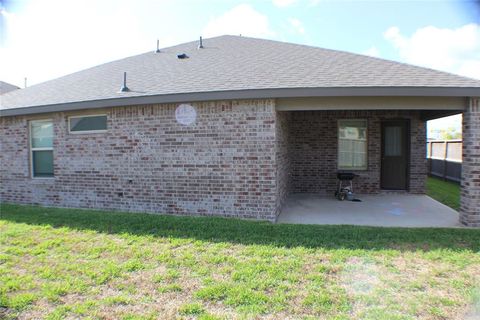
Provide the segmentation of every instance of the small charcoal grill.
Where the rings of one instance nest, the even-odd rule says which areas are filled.
[[[342,201],[346,199],[349,200],[354,200],[353,180],[357,175],[353,173],[349,172],[338,172],[337,175],[337,189],[335,192],[335,196],[338,200]]]

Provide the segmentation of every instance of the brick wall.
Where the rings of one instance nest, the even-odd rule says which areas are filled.
[[[425,185],[428,172],[428,161],[426,157],[426,122],[419,120],[420,114],[412,112],[410,116],[411,143],[410,148],[410,173],[409,177],[410,191],[412,193],[421,194],[425,193]]]
[[[28,137],[28,125],[24,117],[9,117],[7,118],[0,118],[0,186],[2,201],[8,201],[16,203],[31,203],[36,195],[32,195],[31,184],[29,180],[28,149],[29,144]]]
[[[289,152],[291,140],[291,137],[289,132],[291,121],[291,114],[287,112],[276,112],[276,157],[277,197],[276,214],[278,215],[290,191],[291,185],[291,161]]]
[[[380,124],[382,119],[395,118],[411,118],[411,192],[423,193],[426,173],[425,146],[425,123],[419,120],[419,112],[395,111],[312,111],[276,112],[274,99],[193,103],[198,115],[195,125],[185,126],[176,123],[174,114],[177,104],[118,107],[101,110],[0,118],[0,193],[1,201],[52,206],[109,209],[177,214],[215,215],[272,220],[279,214],[288,194],[292,192],[333,192],[336,183],[337,139],[337,119],[355,118],[368,119],[368,171],[358,172],[361,176],[356,183],[357,191],[375,193],[380,191]],[[54,122],[54,155],[55,179],[31,179],[29,169],[28,120],[52,118]],[[108,114],[108,132],[92,134],[68,134],[67,116],[93,113]]]
[[[92,134],[68,134],[67,117],[83,113],[92,115],[92,111],[60,113],[38,116],[2,117],[0,130],[1,144],[0,156],[1,200],[7,202],[38,204],[51,206],[110,209],[178,214],[219,215],[274,220],[278,211],[276,175],[276,159],[284,163],[284,158],[275,146],[276,133],[275,126],[276,117],[274,100],[251,100],[245,101],[233,101],[192,103],[198,113],[195,125],[184,126],[177,123],[174,116],[176,104],[121,107],[93,111],[108,115],[108,132]],[[29,173],[28,120],[52,118],[54,122],[54,157],[55,179],[31,179]]]
[[[463,152],[462,170],[461,189],[460,212],[460,222],[465,225],[475,227],[480,227],[480,98],[471,98],[469,105],[463,114]]]
[[[291,155],[292,181],[291,191],[297,193],[323,193],[332,194],[336,187],[337,155],[338,148],[337,131],[337,120],[342,119],[368,119],[368,169],[364,171],[356,171],[361,176],[355,180],[354,186],[356,193],[380,193],[381,139],[381,120],[403,118],[410,119],[411,135],[411,142],[410,159],[411,163],[410,174],[410,193],[424,193],[427,169],[426,156],[426,130],[425,122],[420,120],[420,111],[292,111],[291,116],[290,133],[291,137],[290,150]]]

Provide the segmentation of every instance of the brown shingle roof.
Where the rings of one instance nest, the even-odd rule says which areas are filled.
[[[8,92],[15,90],[20,89],[20,88],[12,84],[2,81],[0,81],[0,95],[2,95]]]
[[[58,110],[62,110],[64,104],[89,101],[103,101],[101,105],[108,106],[108,100],[114,99],[118,105],[119,98],[134,97],[159,97],[148,101],[166,102],[161,97],[174,95],[182,102],[182,94],[217,92],[220,98],[222,92],[241,92],[240,98],[257,97],[252,93],[256,90],[265,90],[274,98],[276,92],[269,89],[303,90],[305,96],[309,89],[323,89],[334,88],[343,92],[350,90],[385,88],[435,88],[440,91],[444,88],[466,88],[480,95],[480,81],[439,71],[351,53],[295,44],[236,36],[221,36],[204,40],[204,49],[197,49],[198,41],[191,42],[164,49],[159,53],[150,52],[104,64],[3,95],[0,104],[1,109],[54,105],[58,105]],[[124,70],[127,72],[127,84],[131,91],[119,94]],[[186,53],[189,59],[177,59],[178,53]],[[127,99],[129,104],[135,100]]]

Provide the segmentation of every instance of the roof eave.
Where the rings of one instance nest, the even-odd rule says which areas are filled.
[[[0,116],[10,116],[45,113],[65,111],[134,105],[189,102],[200,101],[227,100],[250,99],[283,98],[308,97],[331,97],[336,96],[340,97],[353,96],[414,96],[419,97],[423,96],[428,97],[436,96],[445,97],[473,97],[480,96],[480,87],[331,87],[329,88],[284,88],[264,89],[242,90],[231,90],[187,93],[152,95],[145,96],[123,97],[97,100],[81,101],[57,104],[30,106],[16,108],[0,109]]]

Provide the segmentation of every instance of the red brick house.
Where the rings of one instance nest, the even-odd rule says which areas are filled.
[[[300,45],[234,36],[224,36],[205,40],[202,48],[192,42],[112,62],[3,95],[1,99],[0,155],[1,201],[53,206],[110,209],[178,214],[215,215],[275,220],[288,194],[306,192],[331,194],[335,187],[337,169],[352,171],[359,175],[357,182],[363,193],[379,193],[383,190],[399,190],[412,193],[424,193],[426,173],[426,120],[457,113],[464,113],[463,133],[464,137],[462,191],[460,218],[464,225],[480,226],[480,81],[433,70],[355,54]]]

